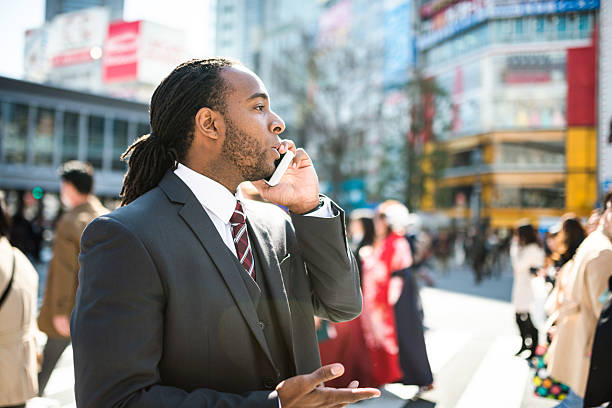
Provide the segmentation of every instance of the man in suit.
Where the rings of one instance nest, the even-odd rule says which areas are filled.
[[[131,406],[154,407],[336,407],[380,395],[377,389],[359,389],[354,381],[344,390],[316,386],[341,375],[344,369],[339,363],[321,367],[313,319],[315,315],[334,321],[350,320],[361,313],[361,297],[357,267],[346,242],[343,211],[328,199],[318,194],[318,179],[308,153],[278,135],[284,131],[284,123],[270,108],[269,96],[260,78],[240,64],[225,59],[192,60],[177,67],[158,87],[152,97],[150,111],[152,134],[143,136],[128,148],[129,166],[122,191],[122,208],[89,224],[82,238],[80,285],[71,323],[74,354],[77,405],[91,407]],[[270,187],[261,180],[273,174],[275,160],[289,149],[297,155],[278,186]],[[264,199],[289,209],[289,215],[276,206],[237,198],[237,186],[244,180],[253,181]]]
[[[49,266],[44,299],[38,317],[38,326],[48,337],[43,353],[42,369],[38,375],[39,395],[43,395],[47,383],[60,357],[65,349],[70,343],[70,334],[69,319],[74,305],[78,281],[80,243],[81,235],[86,227],[92,220],[108,211],[93,194],[94,174],[93,168],[90,164],[78,161],[67,161],[60,169],[60,197],[62,202],[67,210],[61,217],[57,223],[53,245],[53,254]]]

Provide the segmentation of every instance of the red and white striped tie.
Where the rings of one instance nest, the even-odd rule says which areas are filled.
[[[247,231],[246,219],[244,213],[241,203],[237,201],[235,210],[230,220],[234,242],[238,258],[241,264],[253,279],[255,280],[254,262]]]

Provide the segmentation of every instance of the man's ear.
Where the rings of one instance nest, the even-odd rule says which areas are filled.
[[[222,125],[222,118],[218,112],[216,112],[209,108],[203,107],[196,113],[195,120],[195,128],[196,132],[198,132],[211,139],[217,140],[219,137],[219,126]]]

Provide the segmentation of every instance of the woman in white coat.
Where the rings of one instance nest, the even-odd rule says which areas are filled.
[[[510,253],[514,277],[512,293],[512,301],[515,308],[516,320],[522,340],[521,348],[516,354],[517,356],[528,349],[530,353],[526,358],[530,358],[534,355],[538,342],[538,331],[531,321],[530,310],[533,298],[531,279],[536,275],[537,270],[544,265],[545,253],[541,247],[534,227],[530,224],[524,224],[519,226],[510,249]]]

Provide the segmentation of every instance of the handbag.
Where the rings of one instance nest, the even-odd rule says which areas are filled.
[[[8,284],[1,297],[0,298],[0,308],[1,308],[9,293],[12,287],[13,281],[14,280],[15,268],[16,260],[14,252],[13,253],[13,263],[11,275]]]
[[[534,386],[534,393],[536,396],[546,398],[558,400],[564,400],[569,392],[569,387],[561,382],[557,381],[550,376],[547,370],[546,363],[544,361],[547,349],[546,346],[539,345],[536,350],[535,356],[532,361],[535,369],[533,380]]]

